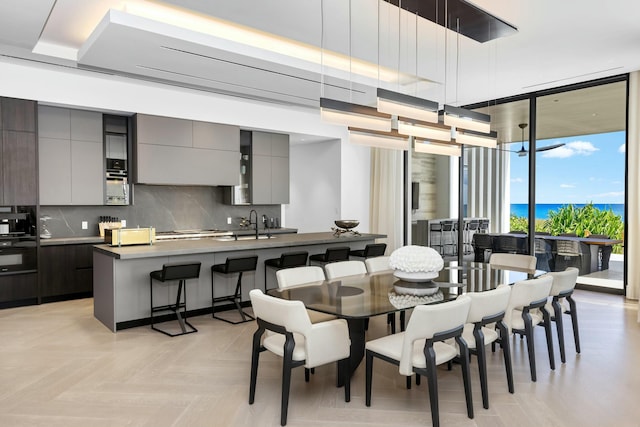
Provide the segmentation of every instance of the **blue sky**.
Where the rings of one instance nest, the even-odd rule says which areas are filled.
[[[625,131],[537,141],[538,148],[563,142],[567,145],[551,150],[537,153],[536,192],[536,204],[557,203],[597,203],[613,204],[624,203]],[[528,156],[521,157],[511,152],[511,203],[527,203],[528,193]],[[520,149],[521,143],[509,144],[509,149],[516,151]],[[529,149],[526,141],[525,148]]]

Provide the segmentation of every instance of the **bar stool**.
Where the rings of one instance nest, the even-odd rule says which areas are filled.
[[[457,226],[457,222],[446,220],[441,222],[442,238],[442,247],[443,255],[447,255],[447,248],[451,249],[451,255],[457,255],[457,240],[456,236]]]
[[[309,260],[310,265],[312,261],[315,262],[324,264],[332,262],[345,261],[349,260],[350,247],[331,247],[326,249],[325,253],[319,254],[310,255]]]
[[[162,270],[154,271],[150,273],[150,303],[151,325],[152,329],[172,337],[197,332],[197,329],[187,321],[186,300],[186,292],[185,281],[189,279],[198,279],[201,266],[200,262],[193,263],[172,263],[164,264]],[[178,286],[175,304],[169,304],[158,306],[153,306],[153,284],[154,280],[164,283],[170,281],[178,281]],[[156,327],[154,321],[154,313],[163,311],[171,311],[176,315],[181,331],[177,333],[172,333]],[[180,309],[182,309],[182,317],[180,314]]]
[[[474,252],[473,244],[472,246],[473,237],[477,231],[478,233],[479,225],[480,220],[476,219],[472,219],[465,223],[464,244],[465,245],[464,252],[465,254],[469,254]]]
[[[246,257],[227,257],[225,264],[216,264],[211,267],[212,312],[212,317],[232,324],[237,324],[255,320],[252,316],[242,310],[240,303],[242,295],[241,286],[243,272],[256,271],[258,255]],[[225,275],[238,273],[238,278],[234,294],[215,297],[214,286],[214,273],[226,274]],[[233,302],[238,312],[240,313],[242,320],[235,322],[215,315],[215,302],[229,301]]]
[[[382,256],[385,254],[386,249],[387,245],[384,243],[376,243],[374,244],[367,244],[364,249],[358,250],[351,250],[349,254],[350,256],[366,258]]]
[[[267,291],[267,267],[273,268],[277,270],[296,267],[305,266],[307,265],[308,257],[308,252],[304,251],[297,251],[293,252],[288,252],[284,253],[278,258],[268,259],[264,261],[265,268],[264,269],[264,288],[265,294]]]
[[[439,222],[431,222],[429,225],[429,246],[434,249],[436,249],[442,256],[444,251],[442,232],[442,224]]]

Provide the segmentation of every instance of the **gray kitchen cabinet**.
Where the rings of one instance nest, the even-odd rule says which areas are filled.
[[[230,186],[239,184],[238,161],[240,154],[240,132],[239,127],[205,122],[184,120],[138,114],[135,123],[135,171],[134,178],[136,183],[168,185],[181,185]],[[156,129],[147,129],[152,125]],[[164,128],[167,132],[160,132]]]
[[[36,169],[37,161],[36,154],[37,152],[35,126],[36,103],[32,101],[10,98],[0,98],[0,205],[35,205],[37,201],[37,173]]]
[[[289,135],[253,131],[252,136],[252,204],[284,204],[289,203]]]
[[[181,119],[140,114],[136,114],[136,140],[138,143],[179,147],[192,147],[193,135],[193,126],[192,121]]]
[[[39,131],[39,159],[40,205],[104,205],[104,163],[102,133],[102,113],[45,106],[40,106],[38,111],[39,117],[38,127]]]

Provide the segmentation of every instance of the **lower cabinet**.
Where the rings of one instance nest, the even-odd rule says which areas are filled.
[[[93,292],[93,244],[71,244],[70,245],[48,246],[41,246],[39,275],[40,279],[40,293],[42,302],[46,302],[91,296]]]
[[[36,272],[31,273],[4,275],[0,276],[0,308],[4,308],[25,305],[34,304],[37,302],[38,290],[38,277]]]

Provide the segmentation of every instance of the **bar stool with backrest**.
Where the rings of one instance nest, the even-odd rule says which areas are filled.
[[[442,254],[445,255],[456,255],[458,250],[457,245],[457,239],[456,235],[457,227],[457,222],[450,220],[441,221],[442,239]],[[452,252],[449,254],[447,251],[448,247]]]
[[[258,255],[246,257],[227,257],[225,264],[216,264],[211,267],[211,280],[212,302],[212,317],[232,324],[238,324],[254,320],[254,318],[243,310],[241,306],[242,291],[241,289],[243,272],[256,271]],[[232,274],[238,274],[237,282],[234,293],[230,295],[215,297],[214,282],[214,273],[227,275]],[[215,308],[215,303],[225,301],[229,301],[233,303],[240,315],[242,320],[235,322],[216,315]]]
[[[194,262],[192,263],[172,263],[164,264],[162,270],[154,271],[150,273],[150,306],[151,328],[166,335],[173,337],[190,333],[197,332],[197,329],[187,321],[186,297],[186,288],[185,284],[187,279],[198,279],[201,266],[201,262]],[[169,304],[158,306],[154,306],[153,295],[154,280],[164,283],[171,281],[178,281],[178,285],[175,304]],[[181,332],[173,333],[166,331],[155,326],[154,318],[154,314],[163,311],[172,311],[176,315]],[[182,317],[180,314],[180,309],[182,309]]]
[[[551,272],[546,275],[553,276],[553,282],[550,294],[552,301],[546,305],[547,311],[553,313],[551,320],[556,322],[556,326],[562,364],[566,362],[562,314],[567,313],[571,315],[576,352],[580,354],[580,345],[576,303],[572,296],[577,280],[580,271],[574,267],[568,267],[565,271],[557,272]],[[567,300],[569,304],[569,308],[562,305],[563,299]]]
[[[308,259],[308,252],[304,251],[296,251],[292,252],[288,252],[284,253],[278,258],[268,259],[264,261],[265,268],[264,275],[264,288],[265,294],[267,291],[267,267],[273,268],[277,270],[296,267],[303,266],[307,265]]]
[[[441,222],[429,222],[429,246],[438,251],[443,256],[443,246],[442,227]]]
[[[350,250],[350,256],[365,258],[369,258],[374,257],[383,256],[385,253],[387,245],[383,243],[376,243],[372,244],[367,244],[364,249],[356,250]]]
[[[325,253],[319,254],[314,254],[309,256],[309,263],[315,262],[322,264],[341,261],[345,261],[349,260],[350,247],[345,246],[343,247],[330,247],[326,249]]]

